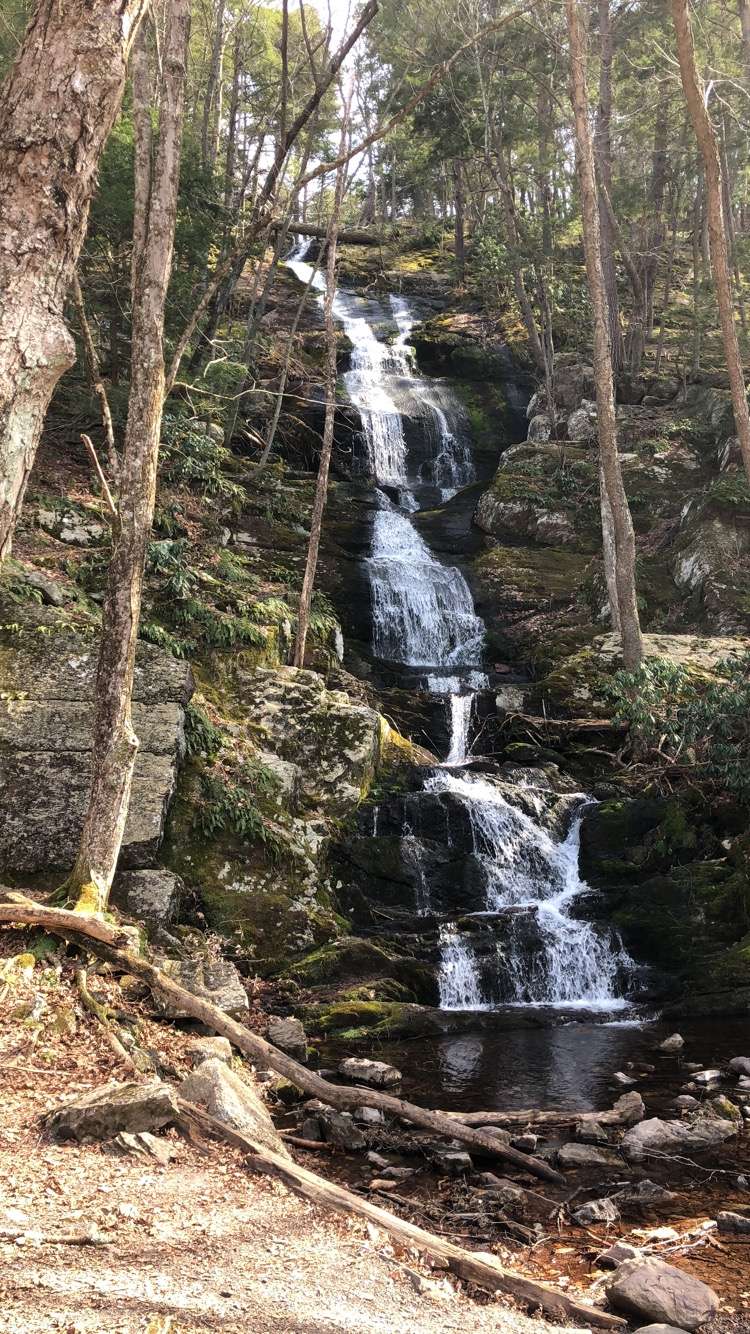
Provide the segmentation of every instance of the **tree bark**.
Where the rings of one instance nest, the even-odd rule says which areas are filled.
[[[594,151],[598,176],[608,192],[612,192],[612,153],[611,138],[613,42],[611,22],[610,0],[598,0],[600,54],[599,103],[595,122]],[[609,336],[613,369],[615,376],[623,363],[624,349],[620,323],[616,268],[614,256],[614,240],[608,215],[604,213],[600,218],[600,234],[601,264],[606,294]]]
[[[687,0],[670,0],[682,83],[691,120],[704,165],[710,257],[734,412],[735,425],[746,474],[750,482],[750,417],[735,323],[728,249],[722,205],[722,179],[717,137],[706,107],[705,92],[696,67],[692,30]]]
[[[121,102],[129,53],[149,0],[65,0],[38,0],[17,59],[0,91],[0,409],[0,560],[7,556],[53,389],[75,358],[74,343],[63,317],[64,300],[84,236],[100,157]]]
[[[325,412],[323,438],[319,463],[306,562],[298,610],[298,623],[293,659],[294,666],[303,667],[319,550],[323,516],[327,499],[328,481],[334,434],[336,397],[337,357],[336,333],[333,311],[336,288],[336,259],[339,222],[347,172],[346,164],[341,164],[337,173],[333,205],[329,226],[326,257],[326,283],[324,301],[324,320],[326,344],[325,381]],[[345,105],[341,133],[340,151],[343,152],[348,137],[351,102],[350,98]]]
[[[221,116],[223,63],[225,36],[225,0],[216,0],[214,15],[214,24],[211,53],[204,106],[201,141],[203,167],[210,172],[214,171],[217,159]]]
[[[593,312],[594,367],[598,420],[601,504],[605,568],[614,624],[618,616],[624,666],[630,671],[640,664],[643,654],[635,581],[635,537],[618,454],[613,369],[609,339],[607,298],[602,262],[598,201],[593,148],[589,128],[586,83],[585,29],[582,22],[580,0],[565,0],[570,47],[571,97],[574,114],[578,171],[581,196],[587,281]]]
[[[171,0],[168,10],[159,105],[159,128],[150,190],[142,173],[136,176],[135,207],[136,233],[144,239],[134,262],[131,379],[127,421],[120,471],[120,492],[108,576],[96,684],[91,789],[77,859],[66,888],[81,910],[102,912],[106,907],[122,841],[138,742],[131,724],[131,699],[146,550],[153,517],[165,378],[163,338],[166,296],[171,271],[177,206],[187,53],[190,24],[189,0]]]
[[[461,285],[465,279],[465,205],[464,194],[463,165],[460,159],[454,159],[452,166],[454,186],[454,249],[457,277]]]

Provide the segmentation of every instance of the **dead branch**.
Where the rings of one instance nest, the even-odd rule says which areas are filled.
[[[195,996],[133,950],[122,946],[124,933],[95,916],[62,909],[53,909],[30,900],[8,903],[0,902],[0,922],[28,925],[40,925],[66,939],[90,940],[93,951],[147,982],[155,994],[177,1002],[178,1008],[230,1040],[241,1051],[259,1065],[271,1068],[311,1096],[339,1109],[370,1106],[440,1137],[455,1138],[478,1150],[511,1163],[518,1169],[559,1184],[564,1181],[564,1177],[544,1161],[516,1150],[502,1143],[495,1136],[456,1121],[442,1113],[423,1108],[392,1095],[368,1088],[335,1085],[327,1081],[231,1018],[221,1009]]]
[[[401,1242],[445,1263],[460,1277],[488,1290],[507,1292],[534,1309],[540,1308],[555,1318],[569,1316],[606,1328],[626,1329],[626,1322],[619,1317],[577,1302],[567,1294],[504,1269],[493,1256],[472,1253],[423,1229],[281,1157],[257,1146],[251,1139],[226,1125],[194,1105],[177,1098],[179,1117],[207,1132],[225,1139],[244,1152],[249,1170],[279,1179],[293,1192],[319,1206],[349,1215],[354,1214],[366,1219]]]

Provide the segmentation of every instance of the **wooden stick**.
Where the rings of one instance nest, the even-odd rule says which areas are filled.
[[[614,1126],[627,1124],[634,1119],[617,1106],[599,1113],[586,1110],[543,1110],[535,1109],[500,1111],[479,1111],[473,1112],[447,1111],[442,1114],[467,1126],[524,1126],[528,1125],[561,1126],[574,1125],[580,1122],[601,1124]]]
[[[257,1145],[245,1135],[227,1126],[200,1108],[178,1097],[176,1101],[180,1118],[226,1140],[244,1152],[250,1170],[279,1179],[293,1192],[319,1206],[363,1217],[407,1246],[415,1247],[432,1257],[444,1262],[460,1277],[488,1290],[507,1292],[534,1309],[540,1308],[554,1318],[573,1317],[604,1328],[626,1329],[626,1321],[617,1316],[578,1302],[565,1293],[507,1270],[491,1255],[470,1252],[407,1221],[337,1185],[329,1182],[304,1168]]]
[[[119,948],[125,934],[93,915],[49,907],[17,897],[11,905],[0,902],[0,920],[17,924],[36,924],[64,937],[91,939],[93,951],[121,966],[126,971],[145,979],[154,993],[176,1002],[179,1009],[226,1037],[243,1053],[262,1066],[271,1068],[311,1096],[339,1109],[352,1109],[363,1106],[373,1107],[438,1136],[457,1139],[476,1149],[505,1160],[517,1168],[558,1184],[564,1183],[564,1177],[547,1163],[501,1143],[497,1137],[396,1097],[373,1089],[331,1084],[287,1055],[207,1001],[195,996],[131,949]]]
[[[87,434],[81,433],[81,439],[88,452],[98,479],[102,488],[105,500],[112,517],[116,519],[118,512],[106,478],[95,450],[93,443]]]

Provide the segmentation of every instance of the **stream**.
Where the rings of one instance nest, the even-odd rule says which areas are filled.
[[[576,914],[590,891],[577,870],[581,814],[592,799],[564,782],[556,787],[541,770],[511,769],[502,779],[464,768],[470,755],[478,695],[491,689],[492,679],[485,657],[485,629],[462,571],[435,555],[417,528],[419,513],[438,509],[476,479],[467,416],[448,383],[420,374],[408,337],[420,317],[408,300],[398,294],[379,300],[338,289],[333,310],[351,345],[351,362],[341,381],[361,421],[354,466],[372,481],[375,511],[370,549],[363,561],[371,600],[371,648],[374,662],[399,673],[410,689],[438,697],[445,710],[449,743],[440,767],[427,772],[421,790],[369,808],[367,833],[374,856],[385,840],[395,846],[412,886],[398,893],[396,933],[433,941],[440,1009],[477,1015],[477,1030],[437,1045],[433,1065],[448,1071],[443,1087],[451,1082],[450,1067],[462,1068],[461,1089],[498,1054],[485,1023],[496,1011],[518,1008],[518,1034],[507,1033],[507,1013],[502,1038],[520,1073],[527,1063],[518,1054],[530,1039],[529,1018],[564,1035],[572,1018],[595,1036],[598,1053],[610,1048],[609,1069],[617,1069],[625,1022],[638,1028],[638,1013],[631,1003],[636,968],[615,933]],[[553,1105],[564,1093],[564,1079],[557,1087],[552,1036],[547,1034],[539,1061],[550,1072],[549,1087],[537,1092],[541,1105]],[[312,276],[305,241],[286,260],[289,267],[303,284]],[[528,1069],[523,1102],[536,1081]],[[320,294],[325,280],[316,272],[311,283]],[[480,1078],[487,1096],[486,1069]]]

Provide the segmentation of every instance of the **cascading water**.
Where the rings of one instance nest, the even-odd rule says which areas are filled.
[[[574,902],[589,891],[578,875],[578,846],[583,796],[575,797],[567,837],[557,838],[545,828],[544,795],[528,786],[515,806],[489,781],[455,772],[467,760],[474,697],[489,684],[483,668],[485,630],[461,570],[437,560],[416,528],[413,516],[423,504],[443,503],[476,478],[461,408],[446,387],[419,375],[408,340],[417,318],[407,300],[391,295],[388,307],[338,290],[333,309],[351,343],[351,365],[342,380],[362,423],[363,468],[377,484],[372,546],[365,563],[371,591],[373,652],[381,661],[407,668],[423,690],[446,698],[450,741],[444,767],[426,780],[424,794],[447,797],[466,812],[472,845],[471,857],[481,876],[485,904],[476,922],[503,925],[493,947],[491,978],[477,951],[474,933],[448,920],[438,924],[441,963],[438,978],[440,1005],[446,1009],[487,1009],[500,1002],[614,1008],[630,961],[614,938],[570,914]],[[404,824],[400,830],[402,856],[414,873],[417,916],[434,914],[421,840]],[[305,259],[310,242],[301,244],[286,263],[306,283],[313,271]],[[413,461],[405,423],[419,423],[421,442]],[[316,273],[311,285],[322,291],[323,277]]]

